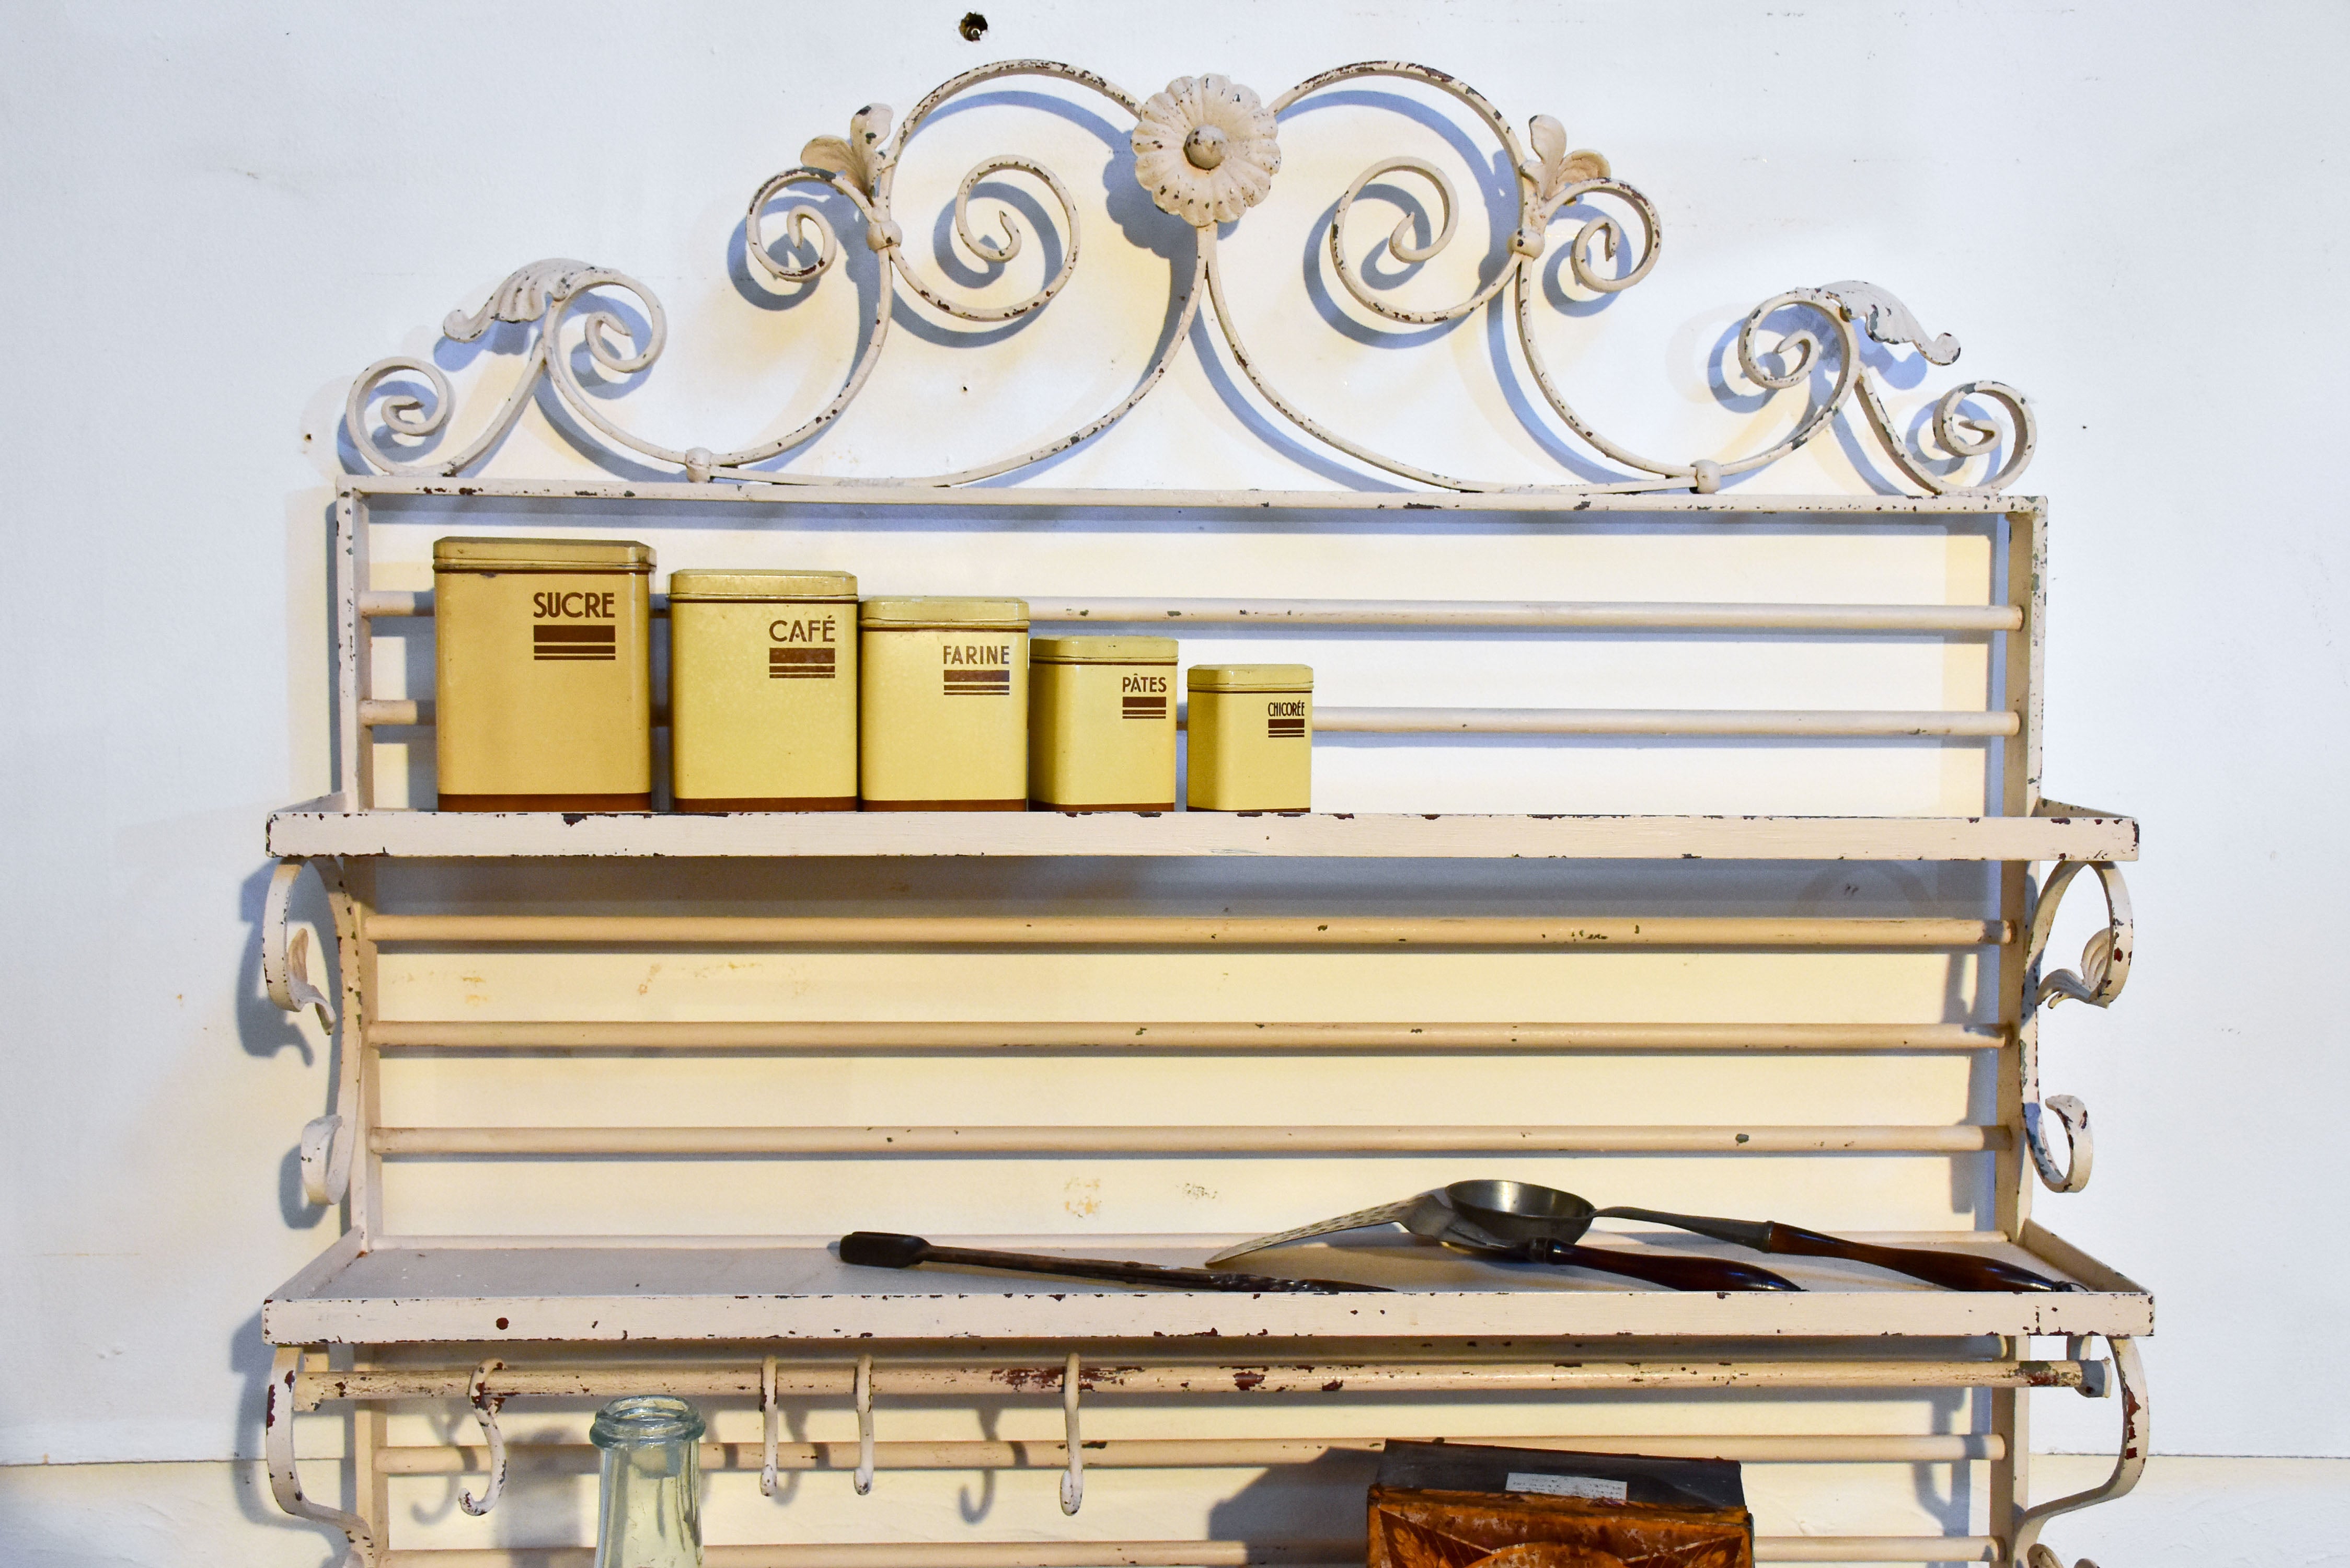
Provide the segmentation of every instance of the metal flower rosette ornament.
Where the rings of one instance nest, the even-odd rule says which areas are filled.
[[[1955,337],[1929,334],[1891,292],[1857,279],[1788,289],[1755,306],[1734,332],[1735,369],[1764,400],[1785,394],[1805,400],[1782,431],[1745,452],[1658,459],[1603,431],[1568,400],[1536,337],[1537,302],[1568,282],[1599,300],[1641,283],[1657,263],[1662,229],[1655,205],[1596,151],[1572,149],[1558,119],[1536,114],[1523,137],[1482,94],[1439,70],[1398,61],[1364,62],[1319,74],[1270,100],[1224,75],[1180,76],[1147,99],[1078,67],[1025,59],[981,67],[941,85],[899,122],[885,104],[858,109],[844,136],[821,136],[754,192],[741,225],[747,262],[772,285],[808,289],[838,263],[844,244],[826,206],[854,213],[881,268],[855,353],[828,400],[793,427],[739,448],[651,440],[614,419],[612,395],[651,370],[667,340],[666,317],[650,288],[622,272],[568,259],[542,260],[515,270],[476,311],[451,313],[443,335],[473,342],[501,322],[525,329],[521,372],[494,408],[460,422],[452,382],[429,357],[381,359],[354,382],[344,407],[348,436],[360,463],[384,474],[454,476],[479,470],[544,385],[598,462],[671,472],[691,481],[769,486],[856,483],[953,487],[1034,467],[1109,427],[1152,392],[1203,312],[1213,318],[1232,365],[1266,404],[1307,436],[1371,469],[1421,485],[1461,492],[1711,492],[1777,463],[1856,411],[1882,463],[1862,476],[1878,488],[1929,495],[1996,493],[2022,474],[2037,442],[2033,413],[2021,392],[1993,380],[1961,382],[1904,421],[1872,357],[1910,352],[1937,368],[1958,358]],[[1192,256],[1175,265],[1171,325],[1132,386],[1108,408],[1035,445],[950,471],[869,479],[790,467],[795,452],[837,421],[869,381],[903,308],[987,327],[1035,315],[1061,295],[1080,264],[1080,222],[1068,183],[1041,161],[1012,152],[982,157],[957,182],[939,259],[986,272],[1023,254],[1028,234],[995,179],[1035,182],[1057,216],[1060,260],[1033,291],[1006,302],[975,298],[911,258],[892,192],[908,146],[959,95],[1006,78],[1045,78],[1107,99],[1131,117],[1133,177],[1159,210],[1193,230]],[[1408,213],[1384,240],[1388,261],[1409,270],[1448,249],[1461,225],[1462,204],[1451,177],[1428,159],[1404,154],[1374,161],[1338,195],[1327,232],[1328,269],[1349,298],[1381,323],[1440,329],[1501,302],[1514,329],[1522,372],[1540,403],[1586,451],[1566,461],[1564,441],[1544,443],[1569,472],[1556,480],[1450,474],[1377,449],[1274,385],[1265,357],[1251,351],[1229,306],[1219,234],[1268,198],[1282,166],[1281,117],[1315,94],[1375,78],[1410,84],[1451,101],[1455,120],[1489,137],[1500,151],[1500,243],[1468,295],[1441,308],[1403,307],[1346,250],[1348,214],[1374,184],[1398,175],[1426,183],[1435,201],[1425,232]],[[1544,262],[1561,222],[1574,223],[1546,285]],[[995,202],[995,233],[973,223],[973,202]],[[582,360],[607,387],[593,397],[580,380]]]

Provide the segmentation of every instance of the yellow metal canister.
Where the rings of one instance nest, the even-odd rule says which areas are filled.
[[[1186,675],[1189,691],[1187,802],[1193,810],[1306,811],[1311,801],[1312,670],[1303,665],[1192,666]]]
[[[1022,810],[1025,809],[1029,666],[1027,605],[1018,598],[872,598],[860,606],[860,794],[865,810]]]
[[[622,540],[450,537],[434,545],[437,782],[440,810],[643,811],[651,805],[651,710],[649,649],[650,546]]]
[[[672,805],[681,812],[855,810],[858,803],[858,639],[855,576],[839,572],[679,570],[670,579]]]
[[[1176,761],[1175,691],[1176,639],[1164,638],[1087,636],[1035,639],[1031,645],[1031,691],[1028,744],[1030,803],[1037,808],[1084,811],[1170,811],[1174,808]]]

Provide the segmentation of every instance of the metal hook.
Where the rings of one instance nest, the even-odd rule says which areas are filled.
[[[763,1442],[764,1453],[760,1486],[763,1496],[774,1497],[777,1485],[777,1449],[779,1431],[779,1411],[776,1397],[776,1380],[777,1360],[773,1355],[764,1358],[762,1372]]]
[[[1067,1469],[1060,1482],[1060,1504],[1065,1515],[1076,1515],[1082,1505],[1084,1487],[1083,1454],[1079,1419],[1081,1366],[1079,1352],[1071,1351],[1066,1359],[1064,1379],[1064,1402]]]
[[[874,1476],[874,1434],[872,1412],[872,1359],[870,1355],[859,1355],[857,1364],[854,1387],[858,1432],[858,1461],[854,1479],[854,1486],[858,1495],[866,1495],[871,1490]]]
[[[484,1515],[496,1506],[506,1478],[507,1459],[504,1441],[496,1418],[504,1399],[488,1395],[486,1384],[491,1372],[503,1369],[504,1362],[492,1358],[482,1363],[469,1381],[468,1397],[489,1447],[489,1480],[478,1501],[469,1490],[460,1495],[460,1506],[467,1514],[477,1517]]]

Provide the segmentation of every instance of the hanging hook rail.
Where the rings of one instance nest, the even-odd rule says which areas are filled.
[[[1445,1393],[1550,1393],[1607,1390],[2082,1387],[2097,1363],[2063,1360],[1721,1360],[1690,1359],[1476,1362],[1445,1359],[1391,1361],[1301,1358],[1271,1363],[1097,1364],[1086,1376],[1094,1395],[1180,1396],[1227,1393],[1256,1399],[1284,1396],[1320,1397]],[[1050,1387],[1063,1374],[1061,1366],[993,1362],[899,1365],[879,1369],[863,1355],[853,1369],[836,1361],[778,1362],[774,1382],[776,1397],[854,1398],[861,1427],[868,1426],[875,1392],[912,1398],[999,1397],[1009,1391]],[[765,1379],[764,1365],[710,1363],[501,1366],[493,1362],[484,1389],[495,1399],[662,1395],[691,1398],[761,1398]],[[338,1370],[313,1366],[301,1371],[296,1391],[306,1410],[328,1401],[471,1397],[479,1372],[430,1366]]]
[[[490,1462],[487,1483],[478,1501],[469,1490],[459,1497],[462,1511],[475,1517],[487,1514],[495,1507],[502,1494],[507,1473],[507,1457],[504,1437],[497,1421],[504,1397],[490,1394],[487,1382],[494,1372],[503,1369],[503,1362],[494,1359],[484,1361],[473,1374],[467,1394],[490,1450]]]

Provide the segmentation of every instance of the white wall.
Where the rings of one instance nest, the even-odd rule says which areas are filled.
[[[573,254],[636,272],[669,304],[676,345],[627,416],[665,432],[784,400],[837,317],[749,312],[721,270],[743,197],[869,98],[899,104],[982,59],[1035,54],[1088,65],[1143,91],[1180,72],[1222,69],[1268,93],[1336,62],[1393,54],[1457,72],[1516,119],[1548,111],[1661,202],[1669,243],[1657,275],[1596,318],[1568,364],[1611,421],[1671,451],[1737,441],[1695,369],[1727,322],[1780,287],[1866,276],[1967,343],[1960,372],[2012,381],[2036,400],[2044,445],[2022,489],[2053,496],[2049,793],[2142,817],[2138,969],[2118,1010],[2051,1024],[2050,1087],[2083,1096],[2098,1116],[2097,1182],[2041,1213],[2158,1292],[2161,1334],[2148,1348],[2158,1449],[2168,1455],[2350,1454],[2331,1328],[2349,1279],[2329,1136],[2346,1073],[2325,985],[2329,896],[2345,870],[2332,807],[2349,662],[2335,625],[2350,560],[2329,467],[2347,138],[2332,103],[2350,21],[2339,7],[1995,4],[1898,11],[1862,5],[1108,6],[995,3],[983,45],[953,35],[963,5],[671,7],[621,19],[561,7],[11,7],[0,21],[0,209],[13,373],[0,386],[0,522],[21,591],[0,632],[22,722],[0,758],[9,1087],[0,1116],[0,1462],[225,1461],[257,1449],[258,1299],[326,1241],[289,1175],[293,1136],[324,1096],[316,1046],[258,1000],[255,960],[264,813],[326,785],[322,529],[343,387],[371,359],[425,349],[441,317],[532,257]],[[1187,368],[1141,419],[1054,471],[1064,483],[1163,483],[1211,463],[1230,483],[1315,484],[1326,472],[1228,433],[1207,459],[1176,439],[1231,426],[1212,382]],[[18,1540],[68,1538],[102,1498],[87,1470],[0,1488],[0,1516],[46,1521]],[[811,458],[847,472],[923,464],[874,424]],[[951,442],[1050,419],[1015,397],[946,421]],[[1242,225],[1274,274],[1295,279],[1301,228]],[[221,1540],[278,1540],[264,1508],[206,1523]],[[2090,1446],[2109,1415],[2045,1417],[2043,1438]],[[2185,1469],[2135,1510],[2189,1509],[2204,1471]],[[503,471],[574,461],[525,431]],[[1448,350],[1464,386],[1485,357],[1479,328]],[[112,1562],[165,1561],[154,1539],[109,1546]],[[1072,408],[1118,382],[1107,363]]]

